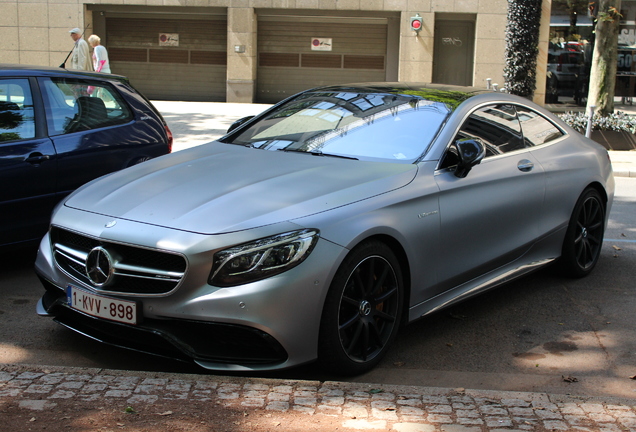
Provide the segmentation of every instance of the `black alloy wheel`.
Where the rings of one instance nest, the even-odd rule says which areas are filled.
[[[336,274],[326,300],[321,327],[319,358],[324,367],[328,370],[339,374],[354,375],[368,371],[379,362],[396,336],[402,314],[403,285],[400,267],[394,254],[385,244],[377,242],[368,242],[353,250],[345,260]]]
[[[605,228],[605,207],[604,202],[597,190],[590,188],[583,192],[575,207],[567,230],[563,248],[562,262],[564,271],[570,276],[580,278],[588,275],[594,268],[600,256]]]

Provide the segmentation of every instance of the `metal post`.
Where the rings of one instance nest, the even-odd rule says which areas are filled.
[[[490,90],[492,85],[492,80],[491,78],[487,78],[486,81],[486,86],[488,90]]]
[[[588,119],[586,131],[585,135],[587,138],[591,138],[591,137],[593,118],[596,106],[592,105],[590,108],[588,115]]]

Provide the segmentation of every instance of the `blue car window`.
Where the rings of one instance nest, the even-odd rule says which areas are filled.
[[[49,132],[51,136],[71,133],[111,126],[128,122],[133,119],[131,111],[118,93],[109,84],[97,81],[93,82],[82,80],[62,78],[47,78],[41,80],[43,91]]]
[[[28,79],[0,79],[0,142],[30,139],[35,137],[35,125],[33,101],[30,87]]]

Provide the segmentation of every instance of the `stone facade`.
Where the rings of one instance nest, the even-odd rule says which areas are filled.
[[[475,39],[473,73],[473,86],[485,86],[487,78],[491,78],[493,83],[504,84],[502,73],[504,65],[505,31],[507,16],[507,0],[102,0],[0,0],[0,62],[54,66],[60,65],[72,47],[72,41],[68,32],[73,27],[83,28],[92,23],[95,5],[130,5],[151,7],[164,6],[227,8],[228,27],[227,72],[227,102],[253,102],[257,70],[257,10],[272,9],[289,9],[319,11],[328,16],[359,11],[372,12],[396,12],[400,13],[399,54],[394,55],[398,62],[398,80],[432,82],[433,67],[434,26],[436,13],[455,14],[472,14],[475,18]],[[542,28],[537,89],[543,89],[546,69],[550,1],[544,1]],[[423,28],[418,34],[410,30],[410,17],[417,13],[423,17]],[[537,90],[536,100],[543,102],[543,90]],[[235,46],[245,46],[244,52],[235,52]]]

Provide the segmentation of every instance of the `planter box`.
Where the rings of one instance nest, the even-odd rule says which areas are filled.
[[[632,150],[636,149],[636,136],[632,133],[623,131],[619,132],[615,131],[608,131],[592,130],[591,139],[602,145],[609,150]]]

